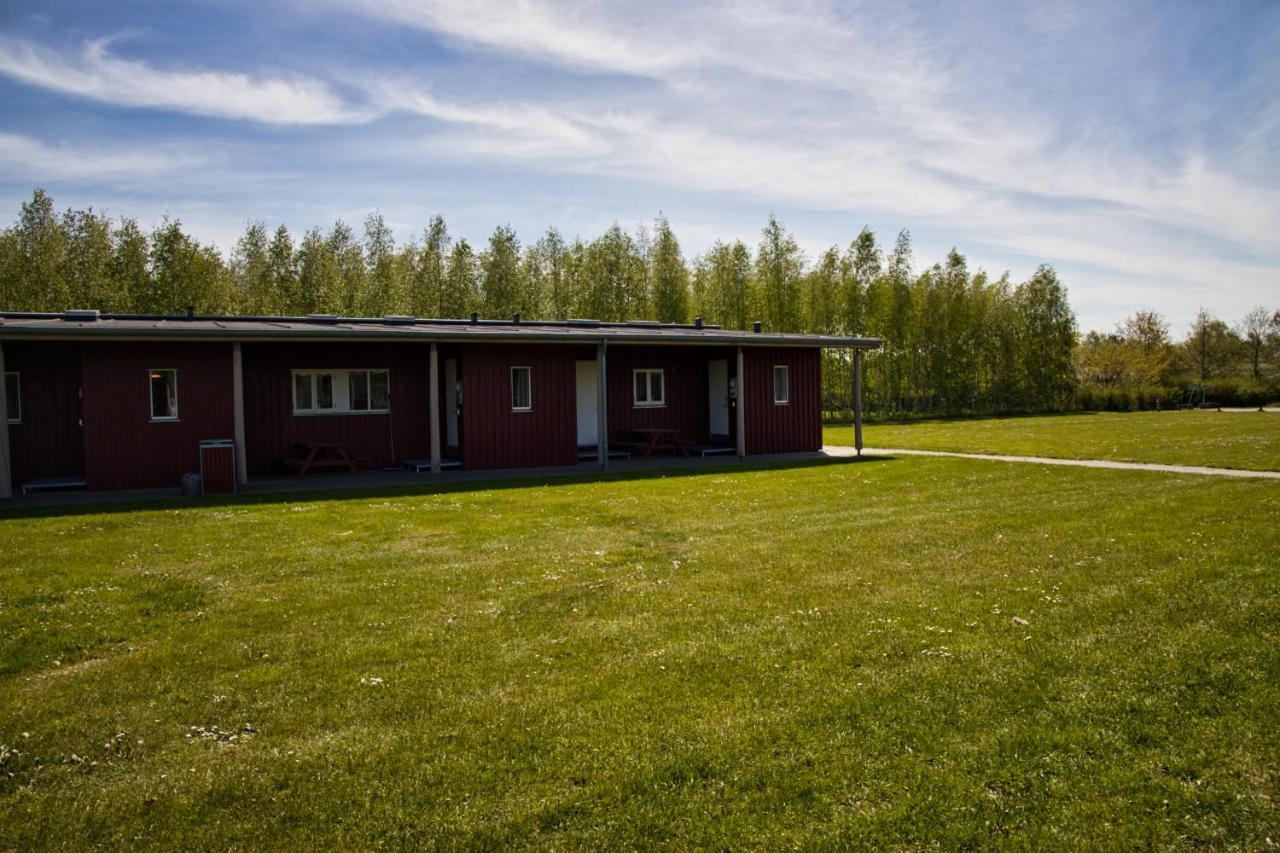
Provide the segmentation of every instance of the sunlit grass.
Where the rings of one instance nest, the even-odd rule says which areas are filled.
[[[1272,483],[929,459],[906,459],[773,470],[717,471],[668,478],[569,482],[445,493],[213,505],[156,505],[107,513],[0,519],[0,848],[71,847],[547,846],[582,847],[976,846],[1000,841],[1027,848],[1231,845],[1260,848],[1277,835],[1276,787],[1280,768],[1280,530],[1280,490]]]
[[[897,448],[1058,457],[1241,468],[1255,470],[1280,470],[1280,413],[1187,411],[1131,413],[1103,413],[1055,416],[927,421],[907,424],[877,424],[864,426],[864,446],[879,448]],[[853,426],[841,425],[824,428],[824,444],[849,446],[853,444]]]

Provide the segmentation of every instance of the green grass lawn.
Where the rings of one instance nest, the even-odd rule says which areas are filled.
[[[1259,848],[1280,835],[1280,524],[1280,488],[1270,482],[919,458],[465,491],[219,504],[162,504],[0,522],[0,848],[188,848],[340,846],[559,847],[1009,846],[1030,849],[1228,846]]]
[[[1054,416],[932,421],[904,424],[876,424],[863,427],[865,447],[934,450],[1210,466],[1280,471],[1280,413],[1185,411],[1132,413],[1098,413]],[[825,426],[824,441],[828,445],[853,445],[853,426]]]

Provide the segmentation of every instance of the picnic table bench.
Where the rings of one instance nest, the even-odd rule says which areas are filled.
[[[617,440],[610,442],[611,446],[619,446],[641,451],[644,459],[649,459],[655,450],[674,450],[688,457],[688,442],[684,440],[679,430],[668,428],[636,428],[619,431]]]
[[[297,470],[296,477],[301,478],[314,468],[345,468],[354,473],[359,470],[347,452],[347,445],[339,443],[317,442],[298,446],[300,450],[305,451],[305,455],[298,455],[285,460],[286,465]]]

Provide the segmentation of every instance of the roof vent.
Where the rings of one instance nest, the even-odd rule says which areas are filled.
[[[758,334],[762,333],[762,322],[757,320],[753,324],[753,333]]]
[[[701,330],[703,327],[703,318],[700,316],[694,318],[694,328]]]
[[[479,321],[479,316],[478,312],[472,311],[470,317],[470,323],[473,325],[477,325]]]
[[[519,325],[521,321],[521,317],[519,313],[515,313],[512,318],[512,324]]]
[[[321,313],[311,313],[305,316],[307,320],[312,322],[329,323],[333,323],[337,321],[337,315]]]
[[[63,315],[64,319],[70,321],[97,321],[100,317],[100,312],[96,309],[75,309],[65,311]]]

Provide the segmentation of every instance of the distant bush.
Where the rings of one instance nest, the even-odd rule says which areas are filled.
[[[1280,398],[1280,383],[1274,382],[1257,381],[1247,378],[1229,378],[1221,380],[1213,380],[1206,384],[1205,395],[1207,402],[1231,406],[1262,406]]]
[[[1080,385],[1076,394],[1076,407],[1082,411],[1114,411],[1119,412],[1177,408],[1190,402],[1199,405],[1203,402],[1233,407],[1249,407],[1266,405],[1280,398],[1280,382],[1260,382],[1245,378],[1226,378],[1206,383],[1203,395],[1197,390],[1193,396],[1191,387],[1157,386],[1131,387]]]
[[[1186,394],[1179,389],[1162,386],[1143,386],[1133,387],[1082,385],[1076,391],[1076,407],[1083,411],[1139,411],[1176,408],[1185,400]]]

